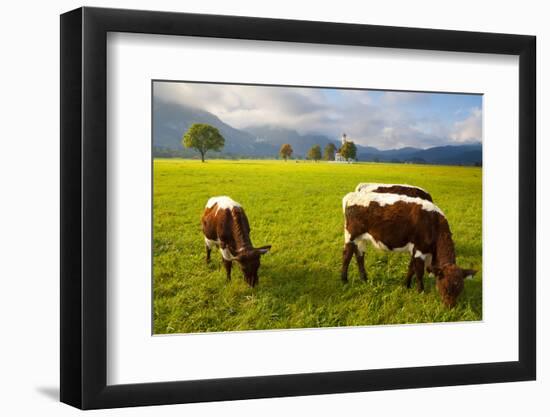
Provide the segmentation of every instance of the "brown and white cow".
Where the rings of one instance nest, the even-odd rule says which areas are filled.
[[[228,281],[231,279],[232,262],[237,261],[243,273],[246,282],[253,288],[258,282],[258,270],[260,266],[260,257],[269,251],[272,246],[265,246],[258,248],[254,248],[250,239],[250,226],[244,210],[241,205],[226,196],[209,198],[204,210],[201,221],[206,247],[206,263],[210,262],[211,248],[218,247],[221,253]]]
[[[355,192],[366,192],[387,193],[405,195],[411,197],[416,197],[424,199],[433,202],[431,195],[424,189],[419,187],[405,184],[395,184],[373,183],[359,183],[356,187]]]
[[[361,278],[366,280],[367,276],[364,264],[364,259],[367,241],[380,250],[399,252],[409,252],[412,256],[405,282],[409,288],[413,274],[417,275],[417,290],[424,291],[423,278],[425,267],[430,266],[431,270],[436,276],[436,284],[444,303],[450,307],[454,306],[464,286],[464,279],[473,275],[477,271],[464,269],[456,265],[454,245],[449,225],[442,211],[434,204],[426,199],[399,194],[368,192],[359,191],[347,194],[343,200],[343,206],[345,218],[345,245],[343,255],[342,280],[347,283],[347,275],[350,261],[355,253]]]
[[[356,187],[355,191],[369,193],[369,192],[380,193],[386,193],[403,195],[411,197],[417,197],[433,203],[433,197],[424,189],[419,187],[406,184],[396,184],[374,183],[359,183]],[[411,288],[412,279],[416,273],[414,266],[415,262],[415,258],[414,254],[411,254],[411,259],[409,265],[409,272],[407,276],[406,283],[407,288]],[[431,273],[431,265],[426,265],[427,270]],[[419,281],[422,278],[417,278],[417,285]]]

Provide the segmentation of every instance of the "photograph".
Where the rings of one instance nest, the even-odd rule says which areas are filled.
[[[487,414],[537,414],[548,387],[540,378],[550,373],[537,358],[549,334],[537,319],[550,306],[541,302],[537,274],[545,247],[539,247],[543,174],[539,141],[541,38],[550,33],[542,15],[523,5],[504,10],[493,20],[494,8],[479,5],[448,10],[425,14],[415,4],[408,13],[394,14],[395,5],[310,7],[293,2],[289,9],[257,10],[225,2],[206,8],[97,7],[87,6],[63,7],[54,31],[46,9],[30,20],[41,30],[23,33],[24,45],[15,44],[23,74],[7,85],[17,93],[8,103],[23,112],[6,138],[16,151],[28,141],[37,152],[7,152],[32,159],[8,158],[8,186],[19,174],[28,177],[27,186],[14,185],[12,205],[25,219],[4,215],[19,240],[8,239],[16,268],[6,276],[18,278],[26,267],[35,279],[27,301],[41,310],[21,308],[21,297],[7,297],[15,343],[10,359],[39,336],[43,346],[30,367],[8,366],[8,381],[23,381],[6,406],[11,410],[65,407],[67,413],[128,407],[144,415],[161,409],[172,416],[184,409],[215,415],[266,414],[302,411],[331,415],[347,408],[404,414],[416,409],[425,417],[453,405],[456,415]],[[29,120],[28,98],[38,99],[38,124],[59,133],[59,147],[38,135],[17,141]],[[40,66],[43,82],[34,83],[31,95],[21,93],[43,52],[57,62]],[[29,262],[29,242],[38,244],[37,261]],[[49,261],[58,284],[43,279]],[[55,188],[43,186],[49,169]],[[473,401],[455,401],[462,391]],[[50,197],[50,211],[41,210]],[[42,226],[44,239],[35,241]]]
[[[482,301],[482,94],[361,89],[330,87],[238,84],[172,80],[152,80],[153,234],[152,330],[154,335],[212,332],[316,328],[477,321],[483,320]]]

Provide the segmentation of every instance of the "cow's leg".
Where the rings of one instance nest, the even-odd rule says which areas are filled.
[[[424,285],[423,278],[425,266],[425,263],[423,259],[414,257],[414,267],[416,275],[416,281],[418,293],[424,291]]]
[[[414,256],[411,256],[410,262],[408,267],[408,271],[406,276],[405,283],[406,287],[410,289],[411,288],[412,278],[415,272],[415,260]]]
[[[359,273],[361,280],[366,281],[367,279],[367,274],[365,268],[365,246],[364,244],[360,244],[355,246],[355,255],[359,271]]]
[[[230,281],[231,279],[232,261],[223,259],[224,266],[226,271],[226,275],[227,281]]]
[[[348,282],[348,271],[350,262],[354,254],[355,250],[355,244],[352,242],[347,242],[344,247],[343,254],[343,261],[341,275],[341,279],[344,283]]]
[[[205,241],[206,257],[206,261],[207,265],[210,261],[211,259],[211,244],[209,240],[205,237]]]
[[[205,245],[206,251],[206,263],[208,264],[210,262],[211,258],[211,249],[208,244]]]
[[[425,260],[426,271],[429,273],[433,273],[433,257],[431,254],[427,254]]]

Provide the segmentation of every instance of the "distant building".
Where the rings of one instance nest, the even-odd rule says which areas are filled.
[[[341,152],[336,152],[335,154],[335,158],[334,162],[338,162],[349,163],[354,161],[350,160],[349,160],[343,157],[340,153]],[[347,137],[346,133],[343,133],[341,139],[341,146],[343,146],[347,141]]]

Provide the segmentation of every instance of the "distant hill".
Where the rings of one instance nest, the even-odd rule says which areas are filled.
[[[294,130],[275,126],[250,127],[245,129],[237,129],[225,123],[213,114],[206,111],[168,102],[156,101],[153,110],[153,143],[156,156],[179,156],[190,157],[194,155],[194,151],[183,148],[181,142],[183,134],[194,123],[206,123],[218,128],[225,139],[225,145],[220,155],[225,156],[252,157],[261,158],[272,158],[277,156],[280,146],[284,143],[289,143],[293,148],[295,157],[303,158],[312,145],[318,144],[322,148],[329,143],[333,143],[338,147],[340,142],[321,134],[301,134]],[[401,162],[408,162],[451,165],[470,165],[482,162],[482,147],[480,143],[471,144],[435,147],[427,149],[408,147],[398,149],[382,150],[373,147],[357,145],[357,156],[360,161]]]
[[[409,162],[451,165],[469,165],[482,162],[482,146],[479,142],[474,144],[456,145],[450,145],[425,149],[420,149],[408,147],[406,148],[373,152],[364,152],[358,151],[358,160],[371,161],[377,160],[381,162]]]
[[[175,150],[183,150],[182,142],[182,136],[193,123],[206,123],[218,128],[226,141],[223,151],[224,154],[234,154],[254,156],[276,156],[279,149],[266,143],[257,143],[254,136],[244,131],[236,129],[223,122],[216,116],[206,111],[180,105],[178,104],[158,101],[154,103],[153,112],[153,145],[157,148]]]

